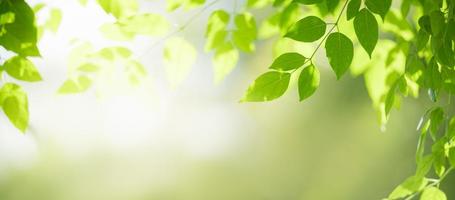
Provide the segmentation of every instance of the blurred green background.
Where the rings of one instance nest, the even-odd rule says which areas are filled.
[[[55,90],[65,77],[65,53],[70,50],[64,43],[70,36],[60,33],[56,35],[45,36],[41,44],[44,60],[41,69],[46,81],[26,88],[30,92],[31,120],[31,131],[25,135],[20,135],[8,124],[3,116],[0,133],[0,200],[9,200],[193,200],[351,200],[382,199],[407,177],[413,174],[415,168],[414,155],[418,137],[416,125],[430,103],[426,98],[404,100],[400,109],[392,111],[392,117],[383,132],[365,87],[363,78],[346,76],[338,82],[326,64],[320,63],[322,83],[314,96],[304,102],[298,102],[296,89],[293,85],[285,96],[276,101],[267,103],[237,103],[247,87],[272,61],[273,42],[258,42],[257,53],[242,56],[239,67],[219,85],[213,85],[209,55],[200,55],[198,62],[185,82],[177,88],[168,88],[161,68],[155,62],[160,53],[152,52],[142,61],[151,66],[152,87],[111,96],[101,100],[92,93],[65,97],[55,96]],[[189,38],[202,49],[204,41],[200,32],[204,27],[204,16],[182,35]],[[455,198],[455,175],[451,174],[442,185],[450,200]],[[79,12],[71,3],[53,3],[68,8],[67,16]],[[62,27],[75,25],[71,20],[64,19]],[[184,21],[185,15],[175,17],[175,21]],[[217,6],[230,6],[228,2]]]

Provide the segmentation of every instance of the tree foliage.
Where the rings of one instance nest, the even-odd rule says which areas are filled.
[[[240,11],[234,4],[234,11],[213,10],[207,20],[205,52],[213,54],[213,60],[215,82],[221,82],[236,66],[241,52],[252,53],[256,50],[255,41],[273,39],[277,41],[275,45],[306,43],[313,43],[314,51],[308,55],[290,48],[282,48],[266,72],[261,75],[250,85],[241,102],[259,102],[275,100],[284,95],[290,88],[292,78],[298,76],[297,87],[301,102],[316,93],[320,82],[317,54],[322,47],[336,78],[342,79],[349,70],[354,76],[362,75],[373,105],[378,114],[380,123],[385,126],[393,107],[399,104],[402,97],[419,97],[422,90],[434,104],[423,116],[418,126],[420,136],[416,153],[417,172],[407,179],[391,192],[387,199],[410,199],[420,194],[420,199],[446,199],[444,192],[439,189],[439,185],[455,166],[455,119],[450,98],[455,92],[455,0],[248,0]],[[185,79],[197,57],[197,50],[190,42],[175,35],[183,30],[197,17],[219,1],[191,0],[166,0],[167,12],[184,12],[191,9],[199,8],[199,12],[184,24],[173,31],[166,16],[154,13],[140,13],[140,2],[133,0],[92,0],[116,20],[102,25],[99,29],[107,39],[118,41],[132,41],[136,36],[163,37],[163,63],[171,83],[177,85]],[[32,82],[41,81],[41,75],[29,58],[41,56],[37,44],[40,37],[47,30],[56,32],[64,14],[57,8],[47,8],[50,18],[38,26],[34,15],[48,6],[41,4],[32,9],[24,0],[0,0],[0,46],[15,54],[2,63],[0,71],[17,80]],[[68,59],[69,77],[57,91],[62,94],[71,94],[85,92],[92,88],[101,87],[102,80],[112,80],[113,71],[122,70],[124,78],[133,85],[140,84],[148,70],[137,60],[142,55],[134,55],[127,47],[113,46],[96,49],[88,42],[81,41],[76,43]],[[28,125],[28,103],[26,94],[17,83],[3,83],[0,92],[0,104],[5,114],[18,129],[25,133]],[[274,8],[269,17],[259,23],[252,11],[264,8]],[[369,62],[361,63],[359,58],[369,57]],[[431,169],[437,179],[429,179]],[[88,0],[79,0],[83,6]]]

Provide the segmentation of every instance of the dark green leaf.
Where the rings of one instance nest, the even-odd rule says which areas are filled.
[[[392,0],[366,0],[365,3],[368,9],[374,13],[379,14],[382,18],[384,20],[386,15],[390,8],[392,3]]]
[[[359,11],[361,4],[361,0],[351,0],[348,5],[347,8],[346,15],[347,13],[347,20],[351,20],[352,19],[359,13]]]
[[[0,14],[9,13],[14,13],[14,23],[9,23],[4,25],[4,30],[7,31],[0,35],[0,44],[6,49],[15,52],[20,55],[27,56],[40,56],[39,50],[36,45],[37,41],[37,29],[35,25],[35,19],[33,10],[30,7],[24,0],[4,0],[0,2]]]
[[[378,24],[375,17],[372,15],[370,11],[365,8],[364,7],[357,15],[354,20],[354,24],[355,32],[359,41],[363,48],[364,48],[371,58],[372,53],[378,41],[379,34],[378,31]]]

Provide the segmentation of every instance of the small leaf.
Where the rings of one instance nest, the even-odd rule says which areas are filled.
[[[379,14],[382,18],[384,20],[386,15],[390,8],[392,3],[392,0],[366,0],[365,3],[368,9],[374,13]]]
[[[336,75],[338,79],[345,73],[351,64],[353,57],[354,52],[353,45],[352,41],[342,33],[337,32],[329,35],[325,44],[326,52],[330,64]]]
[[[314,65],[311,65],[303,69],[299,77],[298,86],[299,91],[300,101],[302,101],[313,95],[319,86],[320,80],[320,74],[318,70]]]
[[[42,78],[38,71],[35,67],[33,63],[24,57],[20,56],[15,56],[6,61],[4,65],[5,71],[11,76],[19,80],[33,82],[41,81],[43,79]]]
[[[280,70],[285,71],[293,70],[298,68],[302,66],[305,62],[306,58],[300,54],[298,53],[293,52],[291,53],[286,53],[281,55],[277,58],[275,60],[270,67],[270,69]]]
[[[351,20],[352,19],[359,13],[359,11],[361,4],[361,0],[351,0],[348,5],[347,8],[346,15],[347,13],[347,20]]]
[[[220,82],[229,74],[230,74],[237,64],[237,63],[239,59],[239,52],[232,44],[228,43],[226,43],[226,44],[216,49],[215,54],[212,61],[214,66],[214,77],[215,83],[219,83]]]
[[[233,33],[233,36],[232,34],[234,44],[241,50],[247,52],[251,52],[255,50],[254,41],[256,40],[257,36],[257,30],[256,23],[255,19],[253,15],[249,13],[242,13],[244,14],[240,14],[235,17],[235,22],[236,28]]]
[[[363,48],[364,48],[371,58],[372,53],[378,41],[379,34],[378,31],[378,24],[375,17],[371,14],[372,13],[365,8],[364,7],[357,15],[354,20],[354,26],[355,32],[359,41]]]
[[[14,126],[20,130],[24,134],[28,126],[29,118],[28,103],[28,99],[26,94],[19,85],[12,83],[6,83],[0,91],[0,105],[2,105],[3,110],[8,118]]]
[[[70,79],[65,81],[58,91],[59,94],[72,94],[84,92],[90,88],[92,84],[92,82],[90,78],[86,76],[80,76],[76,79]]]
[[[139,8],[137,0],[97,0],[98,4],[102,7],[105,12],[111,14],[118,19],[126,18],[132,16],[136,14]]]
[[[439,189],[435,187],[427,187],[422,193],[420,200],[447,200],[447,198],[444,192]]]
[[[188,75],[193,65],[196,61],[197,57],[197,51],[194,46],[182,37],[175,37],[166,41],[163,54],[164,57],[163,60],[166,72],[166,74],[171,85],[174,87],[178,86]]]
[[[319,39],[325,34],[326,30],[326,23],[321,19],[315,16],[308,16],[298,21],[290,28],[285,36],[298,41],[305,42],[313,42]]]
[[[227,34],[226,28],[227,28],[230,18],[229,13],[223,10],[219,10],[212,12],[212,13],[209,18],[207,24],[207,28],[205,36],[206,36],[207,40],[205,47],[206,52],[207,51],[218,48],[220,46],[224,45]]]
[[[275,71],[271,71],[259,76],[249,88],[246,93],[244,97],[242,98],[241,102],[259,102],[270,101],[278,98],[282,96],[286,91],[289,85],[291,74],[282,72]]]
[[[145,14],[135,15],[126,19],[121,21],[122,29],[127,32],[132,33],[146,35],[157,36],[161,36],[167,33],[170,27],[170,24],[166,18],[161,15],[148,13],[149,14]]]
[[[50,30],[55,33],[57,32],[61,22],[62,18],[62,14],[61,10],[55,8],[51,10],[49,16],[50,14],[49,18],[44,26]]]

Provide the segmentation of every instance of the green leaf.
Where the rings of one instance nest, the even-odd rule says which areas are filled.
[[[347,20],[350,20],[354,18],[359,12],[359,11],[361,4],[361,0],[351,0],[348,5],[347,8],[346,12],[347,16]]]
[[[70,94],[81,93],[86,91],[91,87],[92,83],[92,81],[89,77],[85,76],[80,76],[75,79],[70,79],[65,81],[58,91],[59,94]]]
[[[439,189],[435,187],[427,187],[422,193],[420,200],[447,200],[447,198],[444,192]]]
[[[426,31],[428,34],[432,34],[430,18],[428,15],[423,15],[425,16],[420,17],[418,21],[418,23],[422,30]]]
[[[247,52],[251,52],[255,50],[254,40],[255,41],[257,37],[257,31],[255,19],[253,15],[249,13],[244,13],[242,14],[236,15],[235,20],[236,29],[233,32],[233,36],[232,34],[234,44],[241,50]]]
[[[248,0],[247,2],[247,6],[250,8],[262,8],[266,6],[271,3],[272,3],[272,0]]]
[[[386,15],[390,8],[392,3],[392,0],[366,0],[365,3],[365,4],[370,11],[374,13],[379,14],[382,18],[384,20]]]
[[[227,43],[222,46],[216,49],[215,54],[212,61],[214,66],[214,77],[215,83],[219,83],[220,82],[229,74],[230,74],[237,64],[237,63],[239,59],[239,52],[231,43]]]
[[[11,12],[7,12],[0,15],[0,25],[10,24],[15,22],[15,13]]]
[[[103,8],[105,12],[111,14],[118,19],[126,18],[132,16],[136,14],[138,10],[138,4],[137,0],[97,0],[98,4]]]
[[[323,0],[293,0],[293,2],[295,2],[306,5],[317,4],[323,2]]]
[[[278,98],[282,96],[286,91],[289,85],[291,74],[282,72],[275,71],[271,71],[259,76],[249,88],[246,93],[241,102],[259,102],[270,101]]]
[[[280,70],[284,71],[288,71],[296,69],[300,67],[305,63],[306,59],[305,57],[298,53],[292,52],[290,53],[286,53],[281,55],[277,58],[274,61],[270,67],[270,69]]]
[[[434,11],[430,13],[430,21],[432,34],[433,36],[437,36],[442,35],[445,24],[445,19],[444,14],[440,11]]]
[[[455,167],[455,147],[453,147],[449,149],[449,161],[451,165],[451,167]]]
[[[330,34],[326,41],[325,47],[327,56],[330,64],[336,75],[338,79],[347,71],[352,62],[354,52],[353,45],[352,41],[348,37],[341,33],[337,32]]]
[[[285,36],[298,41],[305,42],[313,42],[319,39],[325,34],[326,30],[326,23],[321,19],[315,16],[308,16],[298,21],[290,28]]]
[[[225,44],[225,40],[227,35],[227,31],[226,31],[230,18],[229,13],[223,10],[219,10],[212,12],[212,13],[209,18],[207,24],[207,29],[205,35],[207,39],[206,45],[205,46],[205,50],[207,51],[218,48],[219,46],[223,46]]]
[[[333,13],[338,5],[340,1],[341,0],[325,0],[326,2],[327,10],[331,13]]]
[[[429,115],[429,116],[431,122],[430,127],[430,132],[433,138],[436,138],[436,133],[437,135],[438,131],[444,120],[444,112],[442,108],[440,107],[436,107],[438,108],[433,109]]]
[[[279,25],[281,30],[282,35],[285,35],[289,29],[295,22],[299,20],[302,14],[302,11],[299,5],[295,3],[292,3],[285,7],[281,13],[279,21]]]
[[[371,59],[372,53],[378,41],[379,34],[378,31],[378,24],[375,17],[372,15],[370,11],[364,8],[357,15],[354,20],[354,26],[355,32],[360,43],[367,53],[368,53],[370,57]]]
[[[431,169],[434,159],[434,157],[430,154],[425,156],[417,163],[416,176],[419,177],[425,177],[425,176]]]
[[[416,176],[412,176],[412,177],[407,178],[404,182],[395,188],[389,196],[388,199],[392,200],[397,199],[399,199],[410,195],[418,191],[426,186],[428,182],[425,178]]]
[[[303,69],[299,77],[298,83],[298,87],[299,91],[300,101],[302,101],[313,95],[319,86],[320,80],[320,74],[317,68],[313,65],[309,65],[309,66]]]
[[[40,56],[39,50],[36,45],[37,41],[37,29],[35,25],[35,19],[33,10],[30,7],[24,0],[4,0],[0,2],[0,15],[7,13],[14,13],[14,23],[9,23],[4,25],[3,27],[6,32],[0,33],[0,45],[6,49],[14,52],[20,55],[27,56]]]
[[[164,48],[163,60],[165,67],[167,76],[169,81],[173,87],[179,85],[188,75],[192,67],[196,60],[197,56],[197,52],[193,45],[183,38],[179,37],[175,37],[166,41]]]
[[[2,105],[3,110],[6,115],[12,124],[18,129],[24,134],[28,126],[29,118],[28,103],[28,99],[26,94],[19,85],[12,83],[6,83],[0,91],[0,105]]]
[[[166,2],[167,6],[166,6],[168,11],[173,11],[177,9],[182,6],[187,10],[204,4],[205,2],[205,0],[166,0]]]
[[[26,58],[21,56],[16,56],[11,58],[5,62],[4,67],[5,70],[10,76],[15,78],[19,80],[33,82],[41,81],[42,77],[41,76],[36,68],[33,63]]]

